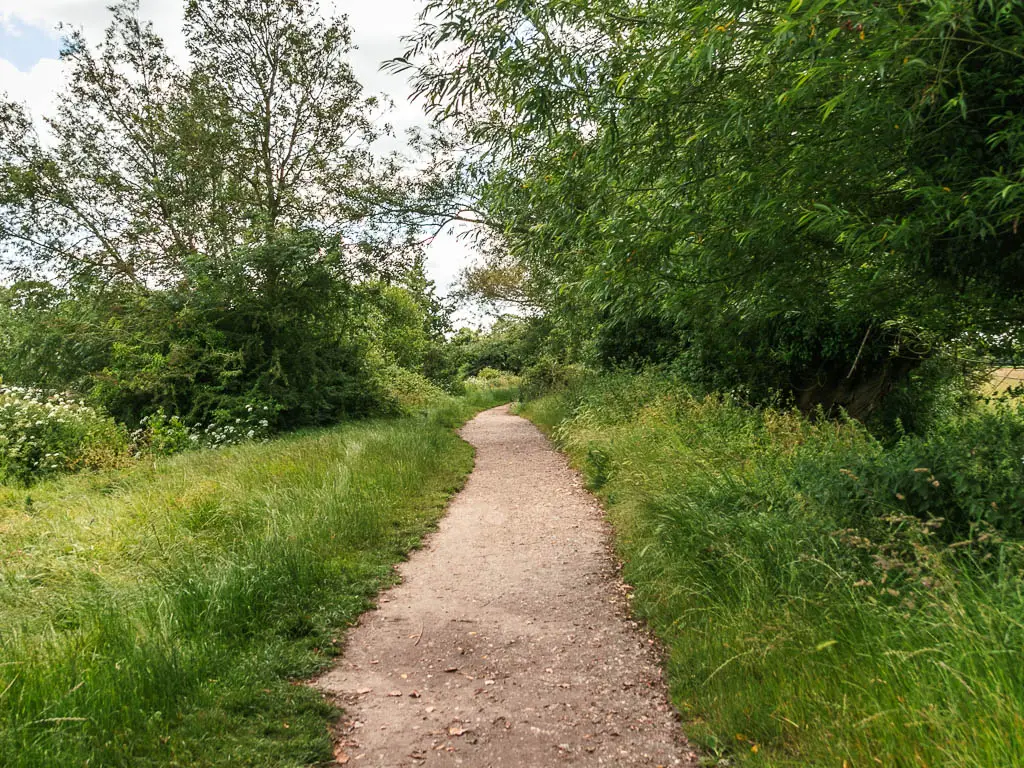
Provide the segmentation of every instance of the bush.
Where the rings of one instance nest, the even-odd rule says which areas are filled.
[[[0,481],[27,485],[49,476],[84,469],[97,469],[116,465],[126,461],[129,455],[129,441],[126,431],[105,414],[78,401],[69,395],[28,388],[5,386],[0,389]]]
[[[406,415],[443,405],[451,399],[450,395],[422,375],[394,365],[389,365],[379,369],[375,375],[375,384],[380,390],[380,397],[384,410],[393,415]]]
[[[533,399],[545,394],[567,389],[580,382],[584,378],[586,371],[582,366],[563,364],[551,358],[545,357],[524,370],[521,382],[523,399]]]
[[[192,432],[177,416],[168,417],[161,408],[155,413],[142,419],[142,427],[135,434],[137,447],[141,448],[154,455],[167,456],[186,450],[193,445]]]
[[[270,419],[274,417],[274,407],[269,404],[250,403],[238,412],[223,410],[216,412],[214,420],[205,426],[198,424],[190,428],[177,416],[167,416],[162,409],[142,419],[142,427],[134,433],[136,451],[159,456],[169,456],[192,448],[218,448],[254,440],[268,439],[272,431]]]
[[[1024,538],[1024,404],[1012,402],[983,403],[944,416],[927,435],[906,435],[889,450],[877,445],[830,456],[809,454],[796,468],[795,483],[809,487],[806,476],[827,470],[831,480],[813,484],[825,505],[846,511],[852,525],[888,513],[910,515],[922,521],[940,521],[939,536],[948,543],[968,537],[984,526],[991,526],[1010,536]]]
[[[475,378],[483,382],[488,382],[498,380],[504,377],[512,375],[494,368],[486,367],[478,372]]]

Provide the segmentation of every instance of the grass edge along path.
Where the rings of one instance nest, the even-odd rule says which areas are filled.
[[[725,756],[733,765],[812,768],[1007,768],[1024,764],[1024,585],[1020,578],[1021,542],[984,543],[944,552],[920,532],[920,523],[869,512],[885,501],[835,493],[838,485],[855,489],[861,481],[845,468],[858,456],[870,456],[863,429],[854,424],[814,424],[792,412],[750,409],[725,397],[693,398],[652,378],[622,375],[580,384],[573,392],[545,396],[525,404],[519,411],[552,436],[605,505],[627,581],[635,587],[632,606],[664,642],[670,694],[685,719],[685,733],[705,749],[709,766]],[[971,568],[971,550],[990,561]]]
[[[454,428],[508,393],[494,392],[401,419],[366,421],[227,449],[189,453],[123,471],[63,478],[26,491],[0,489],[0,765],[10,768],[149,766],[311,766],[331,762],[330,725],[338,713],[314,691],[296,683],[323,668],[340,652],[340,633],[371,605],[376,592],[394,582],[394,566],[432,530],[473,467],[473,449],[455,435]]]

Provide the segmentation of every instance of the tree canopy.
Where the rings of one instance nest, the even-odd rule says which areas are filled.
[[[423,274],[419,217],[403,204],[417,182],[399,158],[373,149],[387,128],[385,102],[365,92],[350,68],[351,30],[343,17],[328,16],[306,0],[191,0],[186,7],[184,30],[189,61],[176,62],[153,27],[140,21],[137,0],[126,0],[112,7],[110,27],[96,45],[75,31],[65,39],[62,56],[69,66],[69,81],[57,113],[40,121],[11,102],[0,105],[0,249],[16,282],[4,293],[5,328],[0,373],[9,379],[88,392],[129,423],[161,408],[197,421],[229,417],[254,402],[268,403],[282,425],[319,423],[380,408],[380,366],[389,360],[415,370],[445,326],[444,313]],[[407,349],[392,349],[399,337]]]
[[[1024,211],[1024,10],[1018,0],[717,2],[620,0],[439,0],[430,4],[407,55],[392,66],[414,69],[417,85],[441,121],[481,149],[466,182],[503,251],[478,282],[492,288],[502,275],[522,275],[522,288],[573,330],[583,354],[606,364],[653,360],[670,361],[694,379],[719,387],[744,387],[761,397],[778,390],[793,393],[804,407],[840,405],[865,416],[930,357],[1015,343],[1024,311],[1021,216]]]

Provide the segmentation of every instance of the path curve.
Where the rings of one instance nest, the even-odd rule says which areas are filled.
[[[349,634],[341,663],[313,683],[346,709],[336,754],[340,763],[361,766],[525,766],[695,766],[668,698],[653,644],[628,616],[625,594],[609,550],[609,534],[596,501],[581,486],[580,478],[534,426],[504,407],[479,414],[460,434],[477,449],[476,466],[436,533],[401,567],[402,583],[388,592]]]

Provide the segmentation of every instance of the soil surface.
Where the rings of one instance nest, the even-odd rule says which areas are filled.
[[[479,414],[461,433],[477,450],[476,467],[435,535],[401,567],[402,583],[388,592],[349,634],[341,663],[312,684],[337,700],[347,713],[338,728],[337,762],[357,766],[578,766],[690,766],[696,764],[667,696],[655,645],[628,616],[628,590],[619,580],[600,506],[582,487],[578,476],[532,424],[510,413],[507,406]]]

